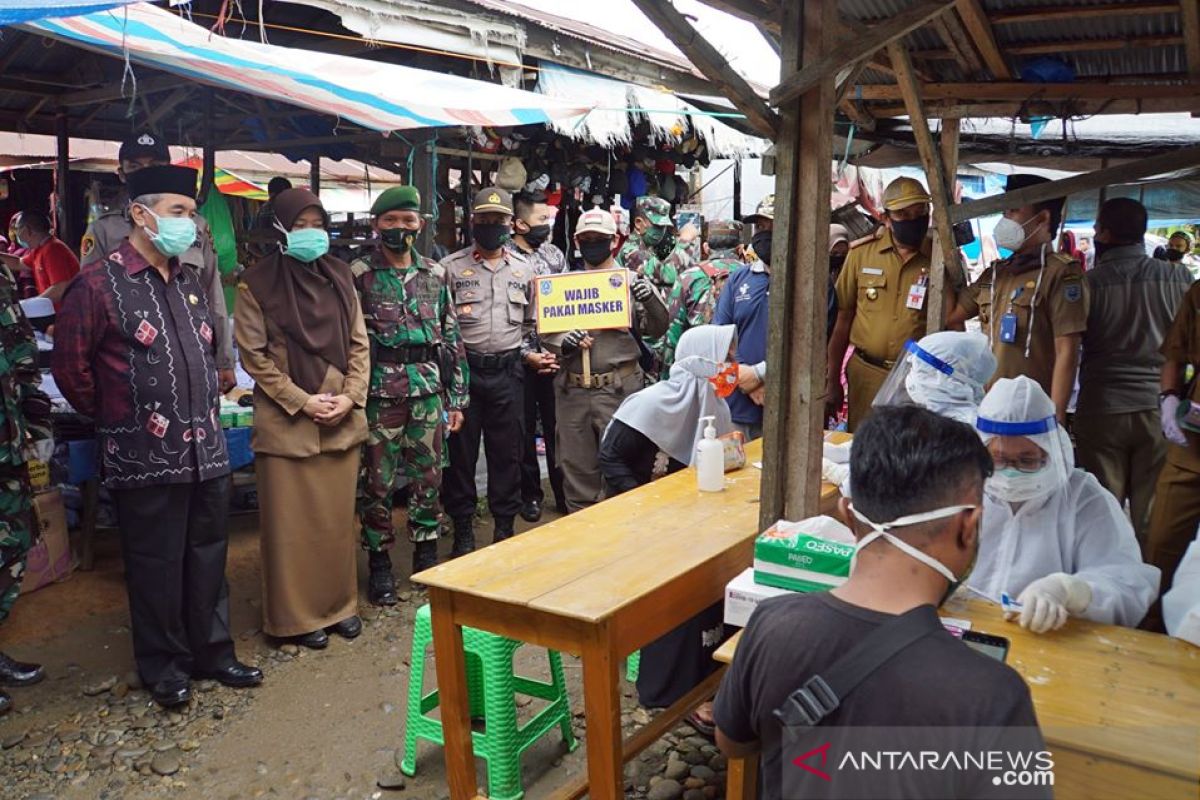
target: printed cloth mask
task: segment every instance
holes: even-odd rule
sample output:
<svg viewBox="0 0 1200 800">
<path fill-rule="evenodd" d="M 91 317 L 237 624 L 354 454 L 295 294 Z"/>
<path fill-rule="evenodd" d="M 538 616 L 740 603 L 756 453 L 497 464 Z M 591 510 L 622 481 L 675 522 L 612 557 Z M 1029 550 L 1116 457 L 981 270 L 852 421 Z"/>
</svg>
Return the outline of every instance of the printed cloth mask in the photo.
<svg viewBox="0 0 1200 800">
<path fill-rule="evenodd" d="M 651 226 L 644 231 L 641 236 L 643 242 L 650 247 L 656 247 L 665 237 L 667 232 L 665 226 Z"/>
<path fill-rule="evenodd" d="M 399 254 L 409 251 L 419 231 L 412 229 L 396 227 L 396 228 L 380 229 L 380 237 L 384 247 Z"/>
<path fill-rule="evenodd" d="M 706 379 L 713 385 L 717 397 L 726 398 L 732 395 L 737 388 L 738 378 L 738 364 L 734 362 L 727 362 L 721 366 L 720 371 Z"/>
<path fill-rule="evenodd" d="M 472 236 L 481 249 L 488 251 L 495 251 L 501 248 L 511 237 L 511 230 L 509 225 L 505 223 L 477 223 L 472 226 Z"/>
<path fill-rule="evenodd" d="M 146 206 L 141 207 L 155 219 L 157 231 L 152 231 L 146 226 L 145 232 L 155 247 L 163 254 L 169 257 L 177 257 L 190 248 L 195 242 L 197 235 L 196 225 L 193 219 L 185 217 L 161 217 Z"/>
<path fill-rule="evenodd" d="M 940 608 L 967 579 L 973 570 L 978 556 L 978 537 L 976 537 L 976 546 L 969 565 L 962 576 L 956 576 L 950 568 L 931 556 L 890 533 L 891 529 L 909 526 L 953 516 L 963 511 L 976 509 L 974 505 L 956 505 L 901 517 L 887 523 L 877 523 L 872 521 L 851 505 L 851 513 L 859 520 L 874 530 L 858 542 L 856 554 L 875 540 L 882 537 L 904 553 L 934 570 L 944 577 L 950 583 L 938 604 Z M 851 573 L 854 565 L 852 560 Z"/>
</svg>

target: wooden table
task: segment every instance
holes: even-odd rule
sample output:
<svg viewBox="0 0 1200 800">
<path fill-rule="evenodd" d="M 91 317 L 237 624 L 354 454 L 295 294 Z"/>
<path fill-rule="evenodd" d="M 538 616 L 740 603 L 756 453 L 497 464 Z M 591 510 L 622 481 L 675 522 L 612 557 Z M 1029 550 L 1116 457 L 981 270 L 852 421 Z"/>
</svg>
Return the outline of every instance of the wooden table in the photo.
<svg viewBox="0 0 1200 800">
<path fill-rule="evenodd" d="M 1003 636 L 1011 641 L 1007 660 L 1029 683 L 1039 722 L 1055 761 L 1055 797 L 1060 799 L 1131 798 L 1191 799 L 1200 797 L 1200 648 L 1159 634 L 1074 620 L 1058 631 L 1038 636 L 1003 620 L 999 607 L 982 600 L 954 598 L 943 607 L 942 615 L 972 620 L 973 630 Z M 758 759 L 730 760 L 727 799 L 753 798 Z M 714 657 L 724 664 L 731 662 L 741 633 L 719 648 Z"/>
<path fill-rule="evenodd" d="M 760 470 L 750 465 L 727 475 L 727 488 L 721 493 L 699 493 L 693 471 L 686 470 L 479 551 L 417 574 L 414 580 L 429 587 L 449 791 L 453 800 L 478 797 L 465 678 L 461 625 L 484 629 L 529 643 L 582 655 L 588 779 L 560 794 L 575 798 L 587 792 L 593 800 L 614 800 L 623 794 L 622 762 L 653 742 L 670 724 L 713 693 L 722 672 L 716 673 L 626 742 L 621 737 L 619 667 L 623 659 L 722 598 L 725 585 L 751 562 L 753 541 L 758 532 Z M 836 487 L 825 485 L 822 492 L 823 503 L 832 504 L 838 496 Z M 761 443 L 747 445 L 748 461 L 761 460 Z"/>
</svg>

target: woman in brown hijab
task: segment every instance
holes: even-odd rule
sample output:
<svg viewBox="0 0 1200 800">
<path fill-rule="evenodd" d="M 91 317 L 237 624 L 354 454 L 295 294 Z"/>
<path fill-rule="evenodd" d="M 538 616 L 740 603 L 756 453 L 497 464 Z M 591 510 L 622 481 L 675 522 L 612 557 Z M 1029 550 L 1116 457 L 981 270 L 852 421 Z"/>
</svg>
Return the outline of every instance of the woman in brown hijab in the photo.
<svg viewBox="0 0 1200 800">
<path fill-rule="evenodd" d="M 350 639 L 360 634 L 362 625 L 357 613 L 357 541 L 354 513 L 361 445 L 368 435 L 364 409 L 369 376 L 369 341 L 349 265 L 328 254 L 328 216 L 315 193 L 297 187 L 280 193 L 274 201 L 275 218 L 287 241 L 245 273 L 236 306 L 235 333 L 244 369 L 255 381 L 255 426 L 253 435 L 260 510 L 264 629 L 269 636 L 292 639 L 311 649 L 328 646 L 328 629 Z"/>
</svg>

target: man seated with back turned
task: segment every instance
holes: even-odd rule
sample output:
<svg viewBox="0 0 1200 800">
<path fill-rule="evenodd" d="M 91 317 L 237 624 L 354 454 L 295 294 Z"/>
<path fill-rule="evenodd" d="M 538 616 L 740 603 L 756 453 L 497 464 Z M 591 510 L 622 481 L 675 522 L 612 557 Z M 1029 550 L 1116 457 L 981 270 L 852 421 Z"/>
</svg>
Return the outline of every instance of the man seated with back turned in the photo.
<svg viewBox="0 0 1200 800">
<path fill-rule="evenodd" d="M 731 758 L 762 752 L 759 784 L 761 798 L 784 798 L 792 762 L 797 756 L 773 712 L 815 674 L 830 680 L 843 668 L 837 664 L 856 644 L 901 614 L 922 606 L 930 616 L 929 632 L 895 654 L 840 698 L 840 704 L 820 722 L 822 728 L 905 727 L 1015 729 L 1023 751 L 1043 749 L 1028 687 L 1012 668 L 974 651 L 936 623 L 935 610 L 969 574 L 978 552 L 984 481 L 992 472 L 992 460 L 970 426 L 914 406 L 878 407 L 856 432 L 851 454 L 852 498 L 840 500 L 840 513 L 860 541 L 850 579 L 830 592 L 786 595 L 763 601 L 754 612 L 716 697 L 714 713 L 719 747 Z M 945 771 L 920 773 L 920 785 L 905 787 L 908 797 L 1018 796 L 1011 787 L 994 788 L 991 778 Z M 805 797 L 839 797 L 840 770 L 829 780 L 804 781 Z M 824 772 L 834 773 L 843 754 L 830 751 Z M 1050 796 L 1050 789 L 1021 790 L 1020 796 Z M 869 796 L 887 797 L 894 785 L 880 785 Z M 891 744 L 902 750 L 911 742 Z M 992 739 L 990 749 L 1004 749 Z"/>
</svg>

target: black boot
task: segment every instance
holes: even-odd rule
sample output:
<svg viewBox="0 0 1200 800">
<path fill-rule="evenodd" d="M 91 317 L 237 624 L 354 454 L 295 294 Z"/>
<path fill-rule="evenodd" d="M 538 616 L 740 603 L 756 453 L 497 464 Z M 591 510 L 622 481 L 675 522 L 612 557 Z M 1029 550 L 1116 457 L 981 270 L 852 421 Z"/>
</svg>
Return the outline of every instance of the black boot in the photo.
<svg viewBox="0 0 1200 800">
<path fill-rule="evenodd" d="M 398 602 L 390 557 L 387 551 L 370 551 L 369 558 L 368 599 L 371 604 L 379 606 L 392 606 Z"/>
<path fill-rule="evenodd" d="M 433 567 L 437 565 L 437 540 L 431 540 L 415 542 L 414 547 L 412 565 L 412 573 L 415 574 Z"/>
<path fill-rule="evenodd" d="M 43 680 L 45 674 L 41 665 L 17 661 L 0 652 L 0 686 L 19 687 L 33 685 Z"/>
<path fill-rule="evenodd" d="M 514 517 L 496 517 L 494 520 L 494 529 L 493 542 L 498 542 L 510 538 L 514 535 Z"/>
<path fill-rule="evenodd" d="M 454 538 L 450 557 L 453 558 L 473 552 L 475 548 L 475 541 L 472 517 L 454 519 Z"/>
</svg>

